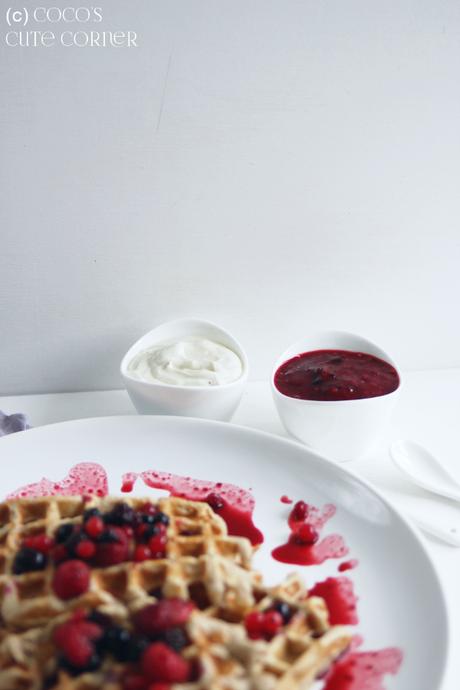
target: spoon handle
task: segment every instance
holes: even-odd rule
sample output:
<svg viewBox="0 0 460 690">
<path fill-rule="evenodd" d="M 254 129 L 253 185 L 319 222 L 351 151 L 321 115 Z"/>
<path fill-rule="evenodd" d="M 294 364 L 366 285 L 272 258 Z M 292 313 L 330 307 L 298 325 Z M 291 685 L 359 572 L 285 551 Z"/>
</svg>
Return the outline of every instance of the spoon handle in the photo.
<svg viewBox="0 0 460 690">
<path fill-rule="evenodd" d="M 413 482 L 425 490 L 432 494 L 460 503 L 460 492 L 455 490 L 451 490 L 443 487 L 442 488 L 425 482 L 414 475 L 410 474 L 406 471 L 405 473 Z"/>
<path fill-rule="evenodd" d="M 460 547 L 460 534 L 453 528 L 449 529 L 443 526 L 426 521 L 412 514 L 407 513 L 407 516 L 418 528 L 448 544 L 455 547 Z"/>
</svg>

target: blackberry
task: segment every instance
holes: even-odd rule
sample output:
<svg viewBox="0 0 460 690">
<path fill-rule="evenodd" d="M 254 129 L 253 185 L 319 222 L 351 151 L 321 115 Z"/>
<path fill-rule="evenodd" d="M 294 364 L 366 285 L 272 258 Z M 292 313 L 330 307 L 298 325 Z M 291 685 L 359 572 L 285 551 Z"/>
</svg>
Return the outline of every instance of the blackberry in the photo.
<svg viewBox="0 0 460 690">
<path fill-rule="evenodd" d="M 163 634 L 163 638 L 166 644 L 171 647 L 174 651 L 179 652 L 185 647 L 189 645 L 189 640 L 186 633 L 182 628 L 178 627 L 174 627 L 166 630 Z"/>
<path fill-rule="evenodd" d="M 281 615 L 283 619 L 283 623 L 286 624 L 290 621 L 293 615 L 293 612 L 290 606 L 286 602 L 278 601 L 272 606 L 273 610 L 277 611 Z"/>
<path fill-rule="evenodd" d="M 139 660 L 142 653 L 150 642 L 144 638 L 133 635 L 129 630 L 116 626 L 106 629 L 98 644 L 98 648 L 113 655 L 116 660 L 122 662 L 135 662 Z"/>
<path fill-rule="evenodd" d="M 149 590 L 149 595 L 155 598 L 155 599 L 160 600 L 163 598 L 163 594 L 162 589 L 161 587 L 158 587 L 154 589 L 150 591 Z"/>
<path fill-rule="evenodd" d="M 46 566 L 47 562 L 47 558 L 45 554 L 30 548 L 22 548 L 16 555 L 13 564 L 13 574 L 18 575 L 24 573 L 43 570 Z"/>
<path fill-rule="evenodd" d="M 141 518 L 142 523 L 147 524 L 153 525 L 155 521 L 155 518 L 156 516 L 149 514 L 143 514 L 142 513 Z"/>
<path fill-rule="evenodd" d="M 101 517 L 101 511 L 97 508 L 92 508 L 84 511 L 83 517 L 83 521 L 86 522 L 92 517 Z"/>
<path fill-rule="evenodd" d="M 109 617 L 103 614 L 98 611 L 94 610 L 87 615 L 87 620 L 98 625 L 104 629 L 110 625 L 110 621 Z"/>
<path fill-rule="evenodd" d="M 117 535 L 112 530 L 108 529 L 107 529 L 97 538 L 97 542 L 100 543 L 115 543 L 119 542 L 119 539 Z"/>
<path fill-rule="evenodd" d="M 153 524 L 162 524 L 166 526 L 168 526 L 170 521 L 168 516 L 162 512 L 158 512 L 157 514 L 153 516 Z"/>
<path fill-rule="evenodd" d="M 53 674 L 47 677 L 43 682 L 43 690 L 49 690 L 55 687 L 58 683 L 58 675 L 57 673 L 53 673 Z"/>
<path fill-rule="evenodd" d="M 55 536 L 55 540 L 57 544 L 66 542 L 73 532 L 75 528 L 74 524 L 69 523 L 65 523 L 59 527 L 56 531 Z"/>
<path fill-rule="evenodd" d="M 137 636 L 133 636 L 128 646 L 127 656 L 126 660 L 133 663 L 139 661 L 145 649 L 149 646 L 150 642 L 147 638 Z"/>
<path fill-rule="evenodd" d="M 83 533 L 76 529 L 74 529 L 69 538 L 65 541 L 65 545 L 70 555 L 76 555 L 75 550 L 78 544 L 83 540 L 87 538 Z"/>
<path fill-rule="evenodd" d="M 134 510 L 126 503 L 121 502 L 116 504 L 110 512 L 104 515 L 104 522 L 118 526 L 122 526 L 126 525 L 131 526 L 137 522 L 137 516 Z"/>
</svg>

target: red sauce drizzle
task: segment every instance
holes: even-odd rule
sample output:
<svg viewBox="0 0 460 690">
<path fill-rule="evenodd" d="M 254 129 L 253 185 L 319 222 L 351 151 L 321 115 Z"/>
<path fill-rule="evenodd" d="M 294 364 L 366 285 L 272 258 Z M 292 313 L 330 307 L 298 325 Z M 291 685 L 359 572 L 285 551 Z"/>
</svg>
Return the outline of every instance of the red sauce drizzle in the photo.
<svg viewBox="0 0 460 690">
<path fill-rule="evenodd" d="M 293 502 L 292 498 L 291 500 L 287 495 L 282 495 L 280 498 L 280 502 L 284 504 L 292 504 Z"/>
<path fill-rule="evenodd" d="M 255 501 L 251 493 L 235 485 L 218 482 L 205 481 L 153 470 L 140 473 L 126 473 L 122 479 L 122 492 L 131 492 L 138 477 L 142 479 L 146 485 L 152 488 L 168 490 L 172 496 L 198 501 L 206 501 L 211 494 L 218 498 L 223 499 L 223 505 L 214 509 L 226 523 L 230 534 L 236 536 L 243 536 L 249 539 L 253 545 L 261 544 L 264 540 L 262 532 L 254 525 L 253 516 Z"/>
<path fill-rule="evenodd" d="M 356 559 L 350 559 L 352 560 L 345 561 L 339 564 L 337 568 L 339 572 L 344 572 L 355 568 L 359 565 L 359 561 Z"/>
<path fill-rule="evenodd" d="M 357 612 L 357 597 L 354 592 L 353 582 L 346 577 L 329 578 L 316 584 L 309 591 L 309 596 L 317 596 L 323 598 L 327 605 L 329 612 L 329 620 L 332 625 L 355 625 L 359 622 Z"/>
<path fill-rule="evenodd" d="M 397 675 L 403 659 L 402 651 L 397 648 L 386 648 L 381 650 L 360 652 L 354 650 L 352 644 L 352 649 L 334 664 L 325 677 L 324 690 L 385 690 L 383 683 L 385 674 Z"/>
<path fill-rule="evenodd" d="M 291 532 L 287 543 L 277 547 L 272 552 L 272 557 L 281 562 L 298 565 L 311 565 L 320 564 L 331 558 L 341 558 L 348 553 L 348 549 L 342 536 L 335 534 L 329 535 L 319 541 L 320 533 L 327 521 L 334 516 L 336 509 L 334 505 L 328 503 L 321 509 L 299 500 L 294 506 L 289 516 L 288 522 Z M 317 534 L 317 541 L 310 543 L 300 543 L 299 538 L 299 531 L 302 525 L 309 525 Z"/>
<path fill-rule="evenodd" d="M 108 495 L 108 484 L 107 475 L 103 467 L 96 463 L 84 462 L 86 463 L 80 463 L 71 468 L 67 476 L 61 482 L 55 482 L 43 477 L 39 482 L 26 485 L 9 494 L 6 499 L 21 498 L 32 498 L 58 495 L 71 496 L 77 495 L 88 496 L 94 495 L 100 497 Z"/>
</svg>

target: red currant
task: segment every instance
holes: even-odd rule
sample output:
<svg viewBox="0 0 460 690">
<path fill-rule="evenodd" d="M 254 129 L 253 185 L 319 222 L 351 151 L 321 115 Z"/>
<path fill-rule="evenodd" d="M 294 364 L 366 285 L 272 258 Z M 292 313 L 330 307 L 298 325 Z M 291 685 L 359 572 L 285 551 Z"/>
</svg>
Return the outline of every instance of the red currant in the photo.
<svg viewBox="0 0 460 690">
<path fill-rule="evenodd" d="M 268 610 L 263 614 L 262 629 L 264 636 L 269 640 L 273 638 L 280 630 L 283 626 L 283 619 L 281 615 L 278 611 L 272 610 Z"/>
<path fill-rule="evenodd" d="M 86 522 L 84 528 L 86 533 L 92 538 L 96 538 L 100 536 L 104 532 L 105 528 L 104 522 L 101 518 L 97 516 L 93 516 Z"/>
<path fill-rule="evenodd" d="M 78 557 L 86 560 L 92 558 L 95 554 L 96 550 L 96 546 L 92 541 L 88 540 L 84 540 L 79 542 L 75 548 L 75 552 Z"/>
<path fill-rule="evenodd" d="M 319 539 L 319 535 L 316 529 L 312 525 L 305 523 L 300 526 L 296 531 L 294 535 L 294 539 L 295 543 L 302 545 L 312 545 L 316 543 Z"/>
<path fill-rule="evenodd" d="M 263 626 L 264 622 L 264 614 L 259 611 L 253 611 L 246 616 L 244 621 L 248 636 L 251 639 L 261 639 L 264 635 L 264 630 Z"/>
</svg>

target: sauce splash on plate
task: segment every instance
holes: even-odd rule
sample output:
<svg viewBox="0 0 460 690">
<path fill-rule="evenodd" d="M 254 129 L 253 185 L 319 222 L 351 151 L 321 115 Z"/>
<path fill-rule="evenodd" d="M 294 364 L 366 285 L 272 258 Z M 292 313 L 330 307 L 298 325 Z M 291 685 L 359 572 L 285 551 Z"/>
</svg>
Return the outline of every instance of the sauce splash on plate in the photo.
<svg viewBox="0 0 460 690">
<path fill-rule="evenodd" d="M 352 644 L 351 650 L 335 663 L 325 677 L 325 684 L 323 690 L 385 690 L 383 683 L 385 674 L 397 675 L 403 659 L 403 652 L 397 648 L 387 648 L 376 651 L 356 651 L 357 644 Z"/>
<path fill-rule="evenodd" d="M 108 495 L 108 481 L 106 471 L 101 465 L 96 463 L 85 462 L 77 464 L 71 468 L 67 476 L 62 481 L 58 482 L 43 478 L 38 482 L 26 485 L 9 494 L 6 499 L 23 498 L 33 498 L 60 495 L 67 496 L 73 496 L 77 495 L 102 497 Z"/>
<path fill-rule="evenodd" d="M 329 535 L 320 540 L 320 533 L 327 521 L 335 515 L 336 509 L 334 505 L 328 503 L 321 509 L 308 504 L 303 501 L 298 501 L 294 506 L 288 518 L 288 522 L 291 532 L 286 543 L 273 549 L 272 557 L 280 562 L 298 565 L 313 565 L 320 564 L 331 558 L 341 558 L 348 553 L 348 549 L 342 536 L 335 534 Z"/>
<path fill-rule="evenodd" d="M 255 501 L 251 493 L 233 484 L 200 480 L 189 477 L 184 477 L 170 473 L 152 470 L 139 473 L 128 473 L 123 475 L 121 491 L 126 493 L 132 491 L 135 483 L 139 477 L 151 488 L 167 490 L 173 496 L 191 500 L 207 502 L 213 509 L 226 523 L 230 535 L 247 537 L 253 545 L 261 544 L 264 540 L 262 532 L 254 525 L 253 516 Z"/>
</svg>

